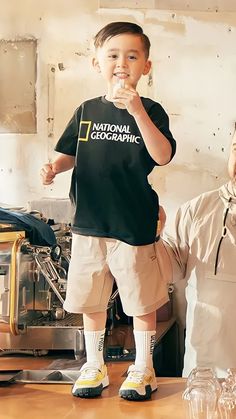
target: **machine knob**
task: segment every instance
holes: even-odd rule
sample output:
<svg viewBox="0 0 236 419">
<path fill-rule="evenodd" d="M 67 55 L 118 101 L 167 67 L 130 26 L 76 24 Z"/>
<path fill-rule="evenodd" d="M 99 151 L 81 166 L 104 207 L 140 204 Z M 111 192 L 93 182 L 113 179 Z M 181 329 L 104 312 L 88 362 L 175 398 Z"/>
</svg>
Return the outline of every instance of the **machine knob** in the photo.
<svg viewBox="0 0 236 419">
<path fill-rule="evenodd" d="M 53 261 L 58 261 L 60 259 L 61 255 L 61 246 L 57 244 L 52 247 L 50 255 Z"/>
<path fill-rule="evenodd" d="M 57 307 L 52 313 L 53 316 L 55 320 L 59 320 L 64 319 L 65 315 L 65 310 L 63 308 L 59 307 Z"/>
</svg>

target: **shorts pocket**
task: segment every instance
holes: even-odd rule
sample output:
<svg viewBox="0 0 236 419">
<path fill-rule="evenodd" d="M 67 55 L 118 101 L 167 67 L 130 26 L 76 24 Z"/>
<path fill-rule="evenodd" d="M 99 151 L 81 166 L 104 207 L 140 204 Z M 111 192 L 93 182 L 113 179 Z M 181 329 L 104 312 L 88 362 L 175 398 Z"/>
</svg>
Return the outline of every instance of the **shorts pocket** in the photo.
<svg viewBox="0 0 236 419">
<path fill-rule="evenodd" d="M 170 258 L 166 249 L 162 242 L 161 238 L 158 242 L 155 242 L 155 252 L 157 260 L 157 262 L 159 266 L 160 274 L 162 278 L 168 284 L 172 282 L 173 275 L 172 266 L 170 259 Z"/>
</svg>

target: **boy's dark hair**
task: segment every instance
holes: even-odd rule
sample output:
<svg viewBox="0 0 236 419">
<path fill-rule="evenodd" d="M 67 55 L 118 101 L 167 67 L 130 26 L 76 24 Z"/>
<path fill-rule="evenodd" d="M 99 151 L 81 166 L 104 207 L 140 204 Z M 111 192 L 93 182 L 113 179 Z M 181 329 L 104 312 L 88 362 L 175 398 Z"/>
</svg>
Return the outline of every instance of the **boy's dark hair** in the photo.
<svg viewBox="0 0 236 419">
<path fill-rule="evenodd" d="M 128 22 L 111 22 L 104 27 L 95 35 L 94 40 L 94 44 L 95 48 L 102 47 L 106 40 L 108 40 L 113 37 L 124 33 L 128 33 L 140 36 L 141 40 L 142 40 L 146 57 L 147 58 L 149 57 L 150 43 L 150 41 L 148 37 L 143 33 L 143 29 L 138 25 L 134 23 Z"/>
</svg>

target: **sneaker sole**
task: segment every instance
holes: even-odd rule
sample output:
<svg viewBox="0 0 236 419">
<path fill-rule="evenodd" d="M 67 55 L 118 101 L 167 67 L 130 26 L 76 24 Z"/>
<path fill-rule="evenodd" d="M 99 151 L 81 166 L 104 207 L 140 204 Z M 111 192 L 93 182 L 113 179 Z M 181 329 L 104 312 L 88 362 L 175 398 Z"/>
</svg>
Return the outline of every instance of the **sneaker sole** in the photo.
<svg viewBox="0 0 236 419">
<path fill-rule="evenodd" d="M 104 389 L 109 385 L 109 381 L 107 377 L 106 377 L 100 385 L 96 387 L 79 387 L 76 389 L 74 391 L 72 387 L 72 395 L 76 397 L 87 398 L 92 398 L 99 397 L 102 393 L 103 389 Z"/>
<path fill-rule="evenodd" d="M 138 391 L 132 390 L 120 390 L 119 394 L 121 398 L 132 401 L 137 401 L 148 400 L 151 398 L 151 394 L 156 391 L 157 391 L 157 387 L 153 388 L 149 385 L 145 387 L 145 389 L 146 393 L 142 395 L 137 392 Z"/>
<path fill-rule="evenodd" d="M 72 392 L 73 396 L 77 397 L 86 398 L 92 398 L 100 396 L 104 388 L 102 384 L 100 386 L 92 388 L 79 388 Z"/>
</svg>

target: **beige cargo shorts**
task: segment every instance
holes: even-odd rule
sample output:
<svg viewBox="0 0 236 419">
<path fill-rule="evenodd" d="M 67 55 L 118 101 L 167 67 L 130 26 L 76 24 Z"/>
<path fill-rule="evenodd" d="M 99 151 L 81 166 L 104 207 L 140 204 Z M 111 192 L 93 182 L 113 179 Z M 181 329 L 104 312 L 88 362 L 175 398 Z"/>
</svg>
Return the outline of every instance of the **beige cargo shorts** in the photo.
<svg viewBox="0 0 236 419">
<path fill-rule="evenodd" d="M 141 316 L 153 312 L 168 301 L 168 289 L 162 266 L 161 253 L 159 247 L 159 241 L 153 244 L 141 246 L 133 246 L 115 239 L 79 235 L 73 233 L 72 242 L 72 250 L 71 261 L 69 266 L 66 297 L 64 304 L 65 310 L 72 313 L 94 313 L 106 310 L 113 286 L 114 280 L 116 281 L 124 313 L 129 316 Z"/>
</svg>

